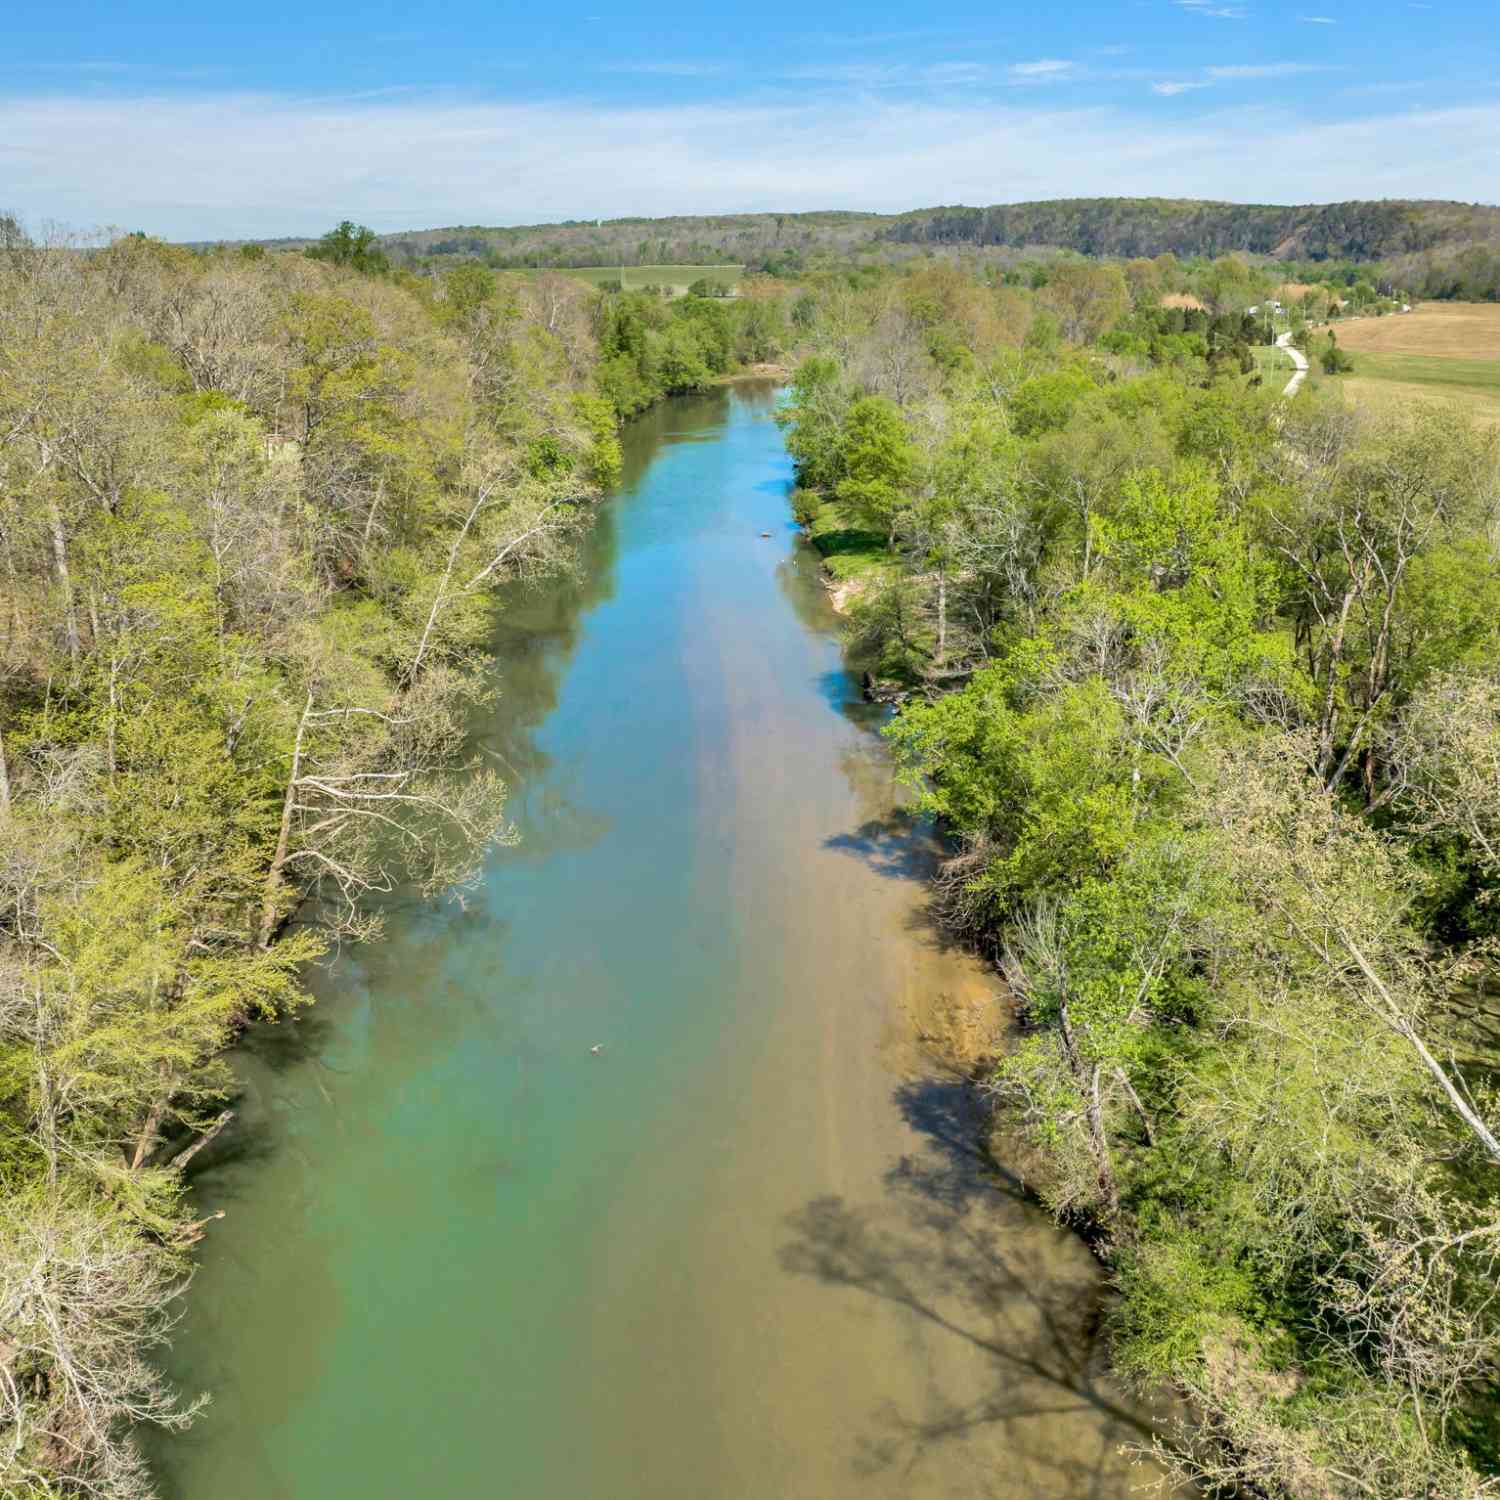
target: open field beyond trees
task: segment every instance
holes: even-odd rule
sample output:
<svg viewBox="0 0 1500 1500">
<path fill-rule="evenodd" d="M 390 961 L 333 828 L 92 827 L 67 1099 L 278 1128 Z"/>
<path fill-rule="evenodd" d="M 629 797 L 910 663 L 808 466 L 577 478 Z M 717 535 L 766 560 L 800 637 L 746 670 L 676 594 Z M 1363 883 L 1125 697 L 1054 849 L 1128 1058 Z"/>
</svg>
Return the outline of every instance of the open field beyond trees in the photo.
<svg viewBox="0 0 1500 1500">
<path fill-rule="evenodd" d="M 701 280 L 726 289 L 731 294 L 737 292 L 744 270 L 743 265 L 710 265 L 660 264 L 636 266 L 600 266 L 564 268 L 564 273 L 587 281 L 592 285 L 620 284 L 624 291 L 637 290 L 652 286 L 669 288 L 672 295 L 684 295 L 694 283 Z"/>
<path fill-rule="evenodd" d="M 1354 371 L 1341 381 L 1347 399 L 1355 404 L 1380 409 L 1438 400 L 1455 405 L 1481 421 L 1500 423 L 1500 303 L 1427 303 L 1408 314 L 1352 320 L 1337 326 L 1339 345 L 1354 358 Z"/>
<path fill-rule="evenodd" d="M 1500 361 L 1500 303 L 1427 302 L 1410 313 L 1352 320 L 1340 325 L 1339 342 L 1351 353 L 1366 351 L 1382 354 L 1441 357 L 1447 359 Z"/>
</svg>

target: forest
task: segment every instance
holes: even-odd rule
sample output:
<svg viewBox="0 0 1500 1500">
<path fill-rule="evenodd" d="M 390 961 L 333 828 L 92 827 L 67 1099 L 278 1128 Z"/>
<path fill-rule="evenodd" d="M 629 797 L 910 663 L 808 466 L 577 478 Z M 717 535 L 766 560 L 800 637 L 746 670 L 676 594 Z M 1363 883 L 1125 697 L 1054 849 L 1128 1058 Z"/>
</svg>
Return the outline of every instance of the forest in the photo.
<svg viewBox="0 0 1500 1500">
<path fill-rule="evenodd" d="M 994 958 L 1016 1003 L 1021 1033 L 1003 1057 L 970 1061 L 997 1114 L 1002 1153 L 1064 1221 L 1089 1236 L 1120 1291 L 1108 1321 L 1115 1367 L 1146 1389 L 1168 1383 L 1191 1415 L 1159 1452 L 1173 1472 L 1215 1494 L 1471 1497 L 1494 1489 L 1497 1464 L 1497 1120 L 1492 983 L 1500 828 L 1499 445 L 1441 406 L 1375 423 L 1315 389 L 1287 404 L 1238 363 L 1163 331 L 1154 296 L 1136 299 L 1111 267 L 1080 268 L 1063 288 L 988 291 L 943 267 L 822 297 L 784 419 L 803 485 L 795 501 L 839 580 L 853 645 L 879 695 L 902 705 L 887 732 L 918 800 L 954 838 L 933 895 L 942 922 Z"/>
<path fill-rule="evenodd" d="M 759 214 L 576 222 L 508 228 L 473 226 L 399 233 L 381 238 L 382 249 L 400 263 L 477 259 L 498 268 L 733 263 L 783 275 L 825 269 L 850 261 L 896 263 L 932 253 L 974 260 L 1001 270 L 1025 258 L 1042 264 L 1066 253 L 1116 261 L 1170 255 L 1185 260 L 1240 256 L 1267 264 L 1361 267 L 1372 280 L 1393 281 L 1419 297 L 1500 298 L 1500 211 L 1480 204 L 1384 200 L 1295 207 L 1156 198 L 1097 198 L 973 207 L 938 207 L 891 215 L 848 213 Z"/>
<path fill-rule="evenodd" d="M 6 580 L 0 685 L 0 1482 L 8 1495 L 139 1500 L 153 1492 L 137 1429 L 187 1425 L 197 1406 L 159 1373 L 201 1235 L 182 1177 L 235 1107 L 225 1048 L 249 1021 L 291 1016 L 307 1003 L 307 963 L 379 933 L 383 895 L 462 891 L 488 850 L 513 838 L 502 779 L 465 736 L 466 714 L 493 689 L 484 669 L 501 581 L 545 590 L 573 566 L 574 540 L 620 469 L 619 423 L 663 397 L 778 358 L 797 364 L 781 420 L 799 475 L 792 502 L 839 587 L 852 659 L 898 709 L 886 733 L 915 796 L 950 842 L 932 897 L 939 921 L 994 962 L 1017 1012 L 1011 1046 L 965 1061 L 1031 1191 L 1093 1245 L 1119 1292 L 1108 1318 L 1114 1368 L 1145 1391 L 1175 1391 L 1186 1415 L 1160 1456 L 1207 1492 L 1466 1499 L 1495 1487 L 1499 1140 L 1491 1004 L 1500 839 L 1500 447 L 1441 406 L 1372 421 L 1315 384 L 1289 404 L 1253 357 L 1265 326 L 1245 313 L 1259 274 L 1230 258 L 1199 267 L 1208 307 L 1163 307 L 1174 261 L 1067 262 L 1012 281 L 937 261 L 746 278 L 737 298 L 610 292 L 561 274 L 504 274 L 477 263 L 409 269 L 350 224 L 303 252 L 172 247 L 137 235 L 90 247 L 36 239 L 0 223 L 0 536 Z"/>
<path fill-rule="evenodd" d="M 12 219 L 0 220 L 0 534 L 4 573 L 0 653 L 0 1488 L 7 1496 L 130 1499 L 155 1492 L 136 1436 L 142 1426 L 185 1427 L 201 1399 L 172 1391 L 159 1367 L 204 1230 L 185 1196 L 183 1171 L 231 1119 L 234 1085 L 223 1051 L 249 1021 L 290 1017 L 307 1003 L 306 965 L 379 933 L 382 896 L 463 892 L 488 850 L 513 838 L 497 768 L 467 744 L 466 717 L 493 689 L 485 667 L 498 583 L 545 588 L 572 566 L 573 541 L 620 465 L 619 422 L 667 392 L 694 388 L 777 347 L 783 300 L 603 297 L 570 277 L 502 278 L 477 265 L 423 278 L 392 272 L 354 225 L 331 232 L 313 256 L 241 250 L 198 254 L 135 235 L 101 246 L 34 240 Z"/>
</svg>

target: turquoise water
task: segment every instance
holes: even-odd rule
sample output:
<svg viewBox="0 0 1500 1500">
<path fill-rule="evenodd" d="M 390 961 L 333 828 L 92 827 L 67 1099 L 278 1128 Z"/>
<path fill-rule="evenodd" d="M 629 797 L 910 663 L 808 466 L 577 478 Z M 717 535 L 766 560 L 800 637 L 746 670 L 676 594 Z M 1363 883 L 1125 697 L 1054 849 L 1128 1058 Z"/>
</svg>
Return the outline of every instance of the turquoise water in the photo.
<svg viewBox="0 0 1500 1500">
<path fill-rule="evenodd" d="M 1138 1479 L 1115 1452 L 1138 1429 L 1094 1374 L 1090 1340 L 1099 1294 L 1090 1260 L 972 1154 L 962 1091 L 935 1074 L 912 1038 L 936 1008 L 999 1015 L 989 976 L 937 941 L 920 916 L 928 839 L 902 815 L 873 722 L 846 675 L 817 571 L 786 519 L 790 471 L 766 388 L 747 386 L 665 404 L 628 433 L 626 480 L 599 512 L 575 580 L 508 598 L 494 642 L 500 698 L 475 731 L 509 784 L 519 847 L 497 851 L 466 901 L 395 909 L 384 943 L 345 954 L 317 980 L 318 1003 L 299 1023 L 255 1032 L 240 1050 L 241 1112 L 194 1177 L 203 1211 L 227 1210 L 209 1238 L 171 1364 L 188 1389 L 211 1388 L 215 1402 L 190 1433 L 158 1445 L 165 1491 L 181 1500 L 317 1500 L 406 1495 L 693 1500 L 722 1497 L 1126 1494 Z"/>
</svg>

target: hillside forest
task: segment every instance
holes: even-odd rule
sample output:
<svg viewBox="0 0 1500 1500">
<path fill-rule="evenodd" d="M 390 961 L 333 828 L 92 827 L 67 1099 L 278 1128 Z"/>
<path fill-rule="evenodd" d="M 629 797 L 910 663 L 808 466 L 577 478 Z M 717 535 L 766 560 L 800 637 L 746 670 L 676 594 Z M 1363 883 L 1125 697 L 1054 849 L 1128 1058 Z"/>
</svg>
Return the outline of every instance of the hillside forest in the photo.
<svg viewBox="0 0 1500 1500">
<path fill-rule="evenodd" d="M 747 277 L 735 298 L 601 290 L 563 275 L 399 263 L 351 227 L 308 253 L 187 249 L 132 236 L 94 247 L 35 242 L 10 220 L 0 236 L 0 525 L 5 583 L 0 706 L 0 1486 L 17 1496 L 138 1500 L 153 1493 L 139 1429 L 189 1423 L 199 1396 L 170 1389 L 155 1358 L 179 1314 L 200 1236 L 182 1174 L 234 1109 L 224 1050 L 248 1020 L 293 1016 L 306 1002 L 305 965 L 378 935 L 384 894 L 461 892 L 487 850 L 512 837 L 501 778 L 467 743 L 466 713 L 494 689 L 484 669 L 500 583 L 546 590 L 573 565 L 573 541 L 619 470 L 618 424 L 663 396 L 778 360 L 795 369 L 782 419 L 800 483 L 791 500 L 839 588 L 852 660 L 898 709 L 886 733 L 906 776 L 951 843 L 933 895 L 938 918 L 1003 972 L 1017 1020 L 1004 1050 L 963 1059 L 1032 1191 L 1091 1242 L 1119 1290 L 1109 1320 L 1115 1369 L 1145 1390 L 1175 1390 L 1187 1415 L 1162 1457 L 1206 1489 L 1298 1497 L 1471 1497 L 1496 1484 L 1497 1124 L 1491 1005 L 1500 806 L 1496 440 L 1439 407 L 1374 422 L 1314 383 L 1289 404 L 1254 356 L 1267 331 L 1234 294 L 1209 307 L 1162 306 L 1167 264 L 1060 263 L 1037 286 L 950 264 L 866 265 Z M 1237 290 L 1251 271 L 1229 257 L 1209 270 Z"/>
<path fill-rule="evenodd" d="M 473 259 L 497 268 L 635 266 L 663 263 L 743 265 L 753 271 L 798 274 L 847 265 L 890 265 L 936 256 L 997 279 L 1041 285 L 1052 263 L 1078 256 L 1118 262 L 1165 257 L 1201 265 L 1229 256 L 1264 269 L 1278 280 L 1350 287 L 1360 281 L 1416 298 L 1500 299 L 1500 209 L 1477 204 L 1380 199 L 1298 207 L 1152 198 L 1096 198 L 972 207 L 937 207 L 890 215 L 863 213 L 758 214 L 575 222 L 503 228 L 469 226 L 398 233 L 379 238 L 379 251 L 402 265 L 449 264 Z M 1171 291 L 1197 290 L 1187 282 Z"/>
</svg>

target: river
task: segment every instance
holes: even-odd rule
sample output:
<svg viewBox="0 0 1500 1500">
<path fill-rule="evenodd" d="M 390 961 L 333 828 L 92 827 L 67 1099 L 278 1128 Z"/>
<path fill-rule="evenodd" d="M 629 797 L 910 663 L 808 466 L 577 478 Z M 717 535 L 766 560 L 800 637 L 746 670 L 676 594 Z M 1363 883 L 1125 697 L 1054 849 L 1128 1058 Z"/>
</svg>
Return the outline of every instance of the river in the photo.
<svg viewBox="0 0 1500 1500">
<path fill-rule="evenodd" d="M 212 1229 L 169 1363 L 179 1381 L 216 1399 L 189 1433 L 162 1441 L 152 1454 L 172 1500 L 375 1500 L 409 1495 L 540 1500 L 809 1500 L 1125 1496 L 1146 1477 L 1118 1453 L 1141 1429 L 1098 1370 L 1099 1279 L 1086 1249 L 1023 1200 L 1010 1176 L 978 1159 L 965 1091 L 924 1060 L 913 1039 L 937 1008 L 994 1014 L 992 977 L 938 940 L 921 915 L 930 838 L 903 815 L 871 711 L 842 667 L 832 611 L 786 510 L 790 471 L 767 386 L 747 385 L 668 402 L 630 426 L 623 483 L 596 516 L 576 582 L 509 599 L 494 642 L 500 696 L 475 733 L 509 782 L 520 846 L 496 851 L 467 900 L 395 907 L 385 942 L 347 953 L 317 978 L 318 1003 L 297 1023 L 256 1029 L 235 1054 L 244 1090 L 237 1122 L 202 1158 L 192 1186 L 203 1211 L 226 1210 Z"/>
</svg>

